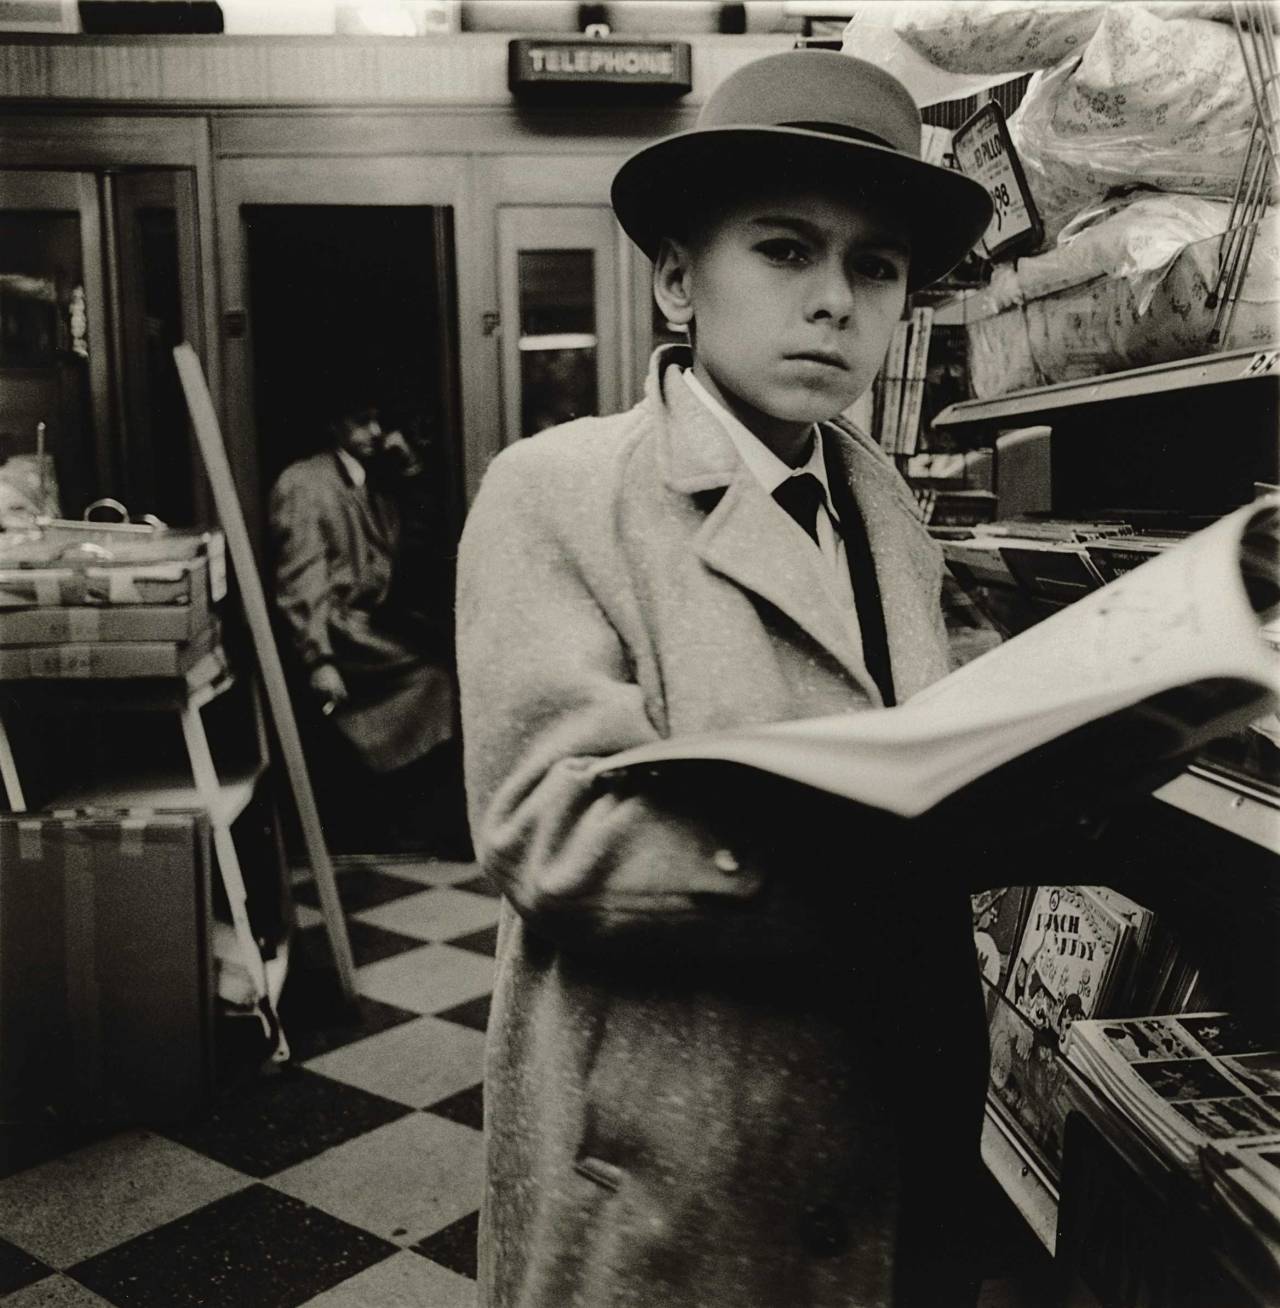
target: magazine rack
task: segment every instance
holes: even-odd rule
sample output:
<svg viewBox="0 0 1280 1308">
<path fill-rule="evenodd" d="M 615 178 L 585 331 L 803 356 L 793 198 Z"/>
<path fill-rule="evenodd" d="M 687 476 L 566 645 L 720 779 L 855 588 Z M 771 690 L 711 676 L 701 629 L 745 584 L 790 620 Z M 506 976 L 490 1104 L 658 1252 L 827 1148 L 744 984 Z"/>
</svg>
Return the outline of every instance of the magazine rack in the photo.
<svg viewBox="0 0 1280 1308">
<path fill-rule="evenodd" d="M 1056 1258 L 1066 1286 L 1064 1300 L 1073 1306 L 1097 1303 L 1149 1303 L 1168 1308 L 1261 1308 L 1277 1302 L 1275 1272 L 1258 1263 L 1256 1254 L 1204 1202 L 1203 1191 L 1182 1174 L 1168 1172 L 1156 1179 L 1134 1169 L 1105 1132 L 1085 1113 L 1072 1113 L 1065 1124 L 1063 1185 Z"/>
<path fill-rule="evenodd" d="M 1245 1233 L 1212 1204 L 1203 1185 L 1156 1153 L 1110 1105 L 1102 1092 L 1011 1004 L 984 982 L 993 1031 L 992 1076 L 982 1143 L 983 1160 L 1056 1263 L 1065 1289 L 1063 1301 L 1074 1308 L 1111 1303 L 1150 1303 L 1172 1308 L 1259 1308 L 1280 1301 L 1280 1278 Z M 1023 1103 L 1000 1046 L 1011 1037 L 1040 1059 L 1034 1102 Z"/>
<path fill-rule="evenodd" d="M 951 405 L 932 424 L 960 449 L 994 448 L 1002 432 L 1039 424 L 1052 429 L 1052 518 L 1064 521 L 1120 519 L 1142 525 L 1202 524 L 1253 498 L 1260 485 L 1280 482 L 1274 420 L 1280 385 L 1280 351 L 1238 350 Z M 1044 1083 L 1057 1091 L 1057 1158 L 1049 1166 L 1031 1133 L 994 1091 L 989 1097 L 982 1152 L 988 1168 L 1061 1269 L 1075 1305 L 1149 1302 L 1197 1308 L 1280 1302 L 1275 1268 L 1257 1262 L 1257 1237 L 1210 1202 L 1207 1189 L 1156 1155 L 1065 1059 L 1048 1052 Z M 1203 974 L 1274 1022 L 1276 1014 L 1274 944 L 1280 925 L 1280 798 L 1274 777 L 1257 776 L 1215 747 L 1145 800 L 1113 818 L 1105 836 L 1118 869 L 1142 874 L 1117 887 L 1165 916 L 1174 930 L 1194 940 Z M 991 995 L 1008 1025 L 1023 1019 L 1000 998 Z M 1109 879 L 1092 863 L 1075 876 L 1088 882 Z"/>
</svg>

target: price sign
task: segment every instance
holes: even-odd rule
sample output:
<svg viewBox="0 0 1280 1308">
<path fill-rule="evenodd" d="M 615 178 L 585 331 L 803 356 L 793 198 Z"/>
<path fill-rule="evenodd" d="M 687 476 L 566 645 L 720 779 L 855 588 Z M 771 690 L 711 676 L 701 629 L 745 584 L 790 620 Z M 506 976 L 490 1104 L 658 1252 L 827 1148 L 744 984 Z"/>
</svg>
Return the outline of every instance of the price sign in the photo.
<svg viewBox="0 0 1280 1308">
<path fill-rule="evenodd" d="M 993 259 L 1037 247 L 1043 238 L 1043 227 L 998 103 L 988 102 L 954 133 L 953 148 L 960 170 L 987 188 L 994 205 L 993 218 L 982 240 L 985 253 Z"/>
</svg>

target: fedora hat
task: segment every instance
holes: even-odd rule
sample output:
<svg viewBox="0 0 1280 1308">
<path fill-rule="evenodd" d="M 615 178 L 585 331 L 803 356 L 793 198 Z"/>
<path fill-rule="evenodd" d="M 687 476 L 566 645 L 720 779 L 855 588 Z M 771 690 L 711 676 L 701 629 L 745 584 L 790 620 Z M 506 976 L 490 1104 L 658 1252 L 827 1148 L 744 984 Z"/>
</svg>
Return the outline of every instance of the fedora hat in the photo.
<svg viewBox="0 0 1280 1308">
<path fill-rule="evenodd" d="M 871 63 L 833 51 L 793 50 L 758 59 L 736 70 L 711 93 L 692 129 L 666 137 L 639 150 L 622 165 L 612 182 L 611 201 L 621 226 L 650 259 L 655 259 L 662 237 L 679 234 L 684 219 L 728 188 L 738 191 L 745 185 L 829 185 L 884 204 L 909 230 L 912 244 L 908 288 L 916 289 L 942 277 L 972 249 L 991 219 L 992 203 L 984 187 L 962 174 L 921 160 L 921 116 L 909 92 L 895 77 Z"/>
</svg>

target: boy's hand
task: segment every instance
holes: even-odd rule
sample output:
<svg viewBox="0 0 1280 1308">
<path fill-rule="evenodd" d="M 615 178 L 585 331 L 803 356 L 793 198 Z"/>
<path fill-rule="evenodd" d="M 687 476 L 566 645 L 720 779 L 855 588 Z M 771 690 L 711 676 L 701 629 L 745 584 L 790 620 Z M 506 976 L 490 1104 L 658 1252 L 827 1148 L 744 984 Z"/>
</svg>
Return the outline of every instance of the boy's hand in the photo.
<svg viewBox="0 0 1280 1308">
<path fill-rule="evenodd" d="M 310 686 L 321 702 L 322 710 L 326 715 L 348 698 L 348 692 L 341 674 L 332 664 L 324 663 L 315 666 L 310 675 Z"/>
</svg>

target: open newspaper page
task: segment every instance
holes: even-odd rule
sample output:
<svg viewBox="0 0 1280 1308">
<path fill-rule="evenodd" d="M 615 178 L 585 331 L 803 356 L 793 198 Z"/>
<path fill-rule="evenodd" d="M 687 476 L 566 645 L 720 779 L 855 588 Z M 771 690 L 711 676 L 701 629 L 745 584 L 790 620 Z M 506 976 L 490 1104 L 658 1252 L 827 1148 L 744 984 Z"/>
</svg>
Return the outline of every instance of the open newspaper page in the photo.
<svg viewBox="0 0 1280 1308">
<path fill-rule="evenodd" d="M 917 817 L 983 776 L 1073 732 L 1080 737 L 1079 768 L 1092 768 L 1099 741 L 1080 729 L 1092 724 L 1122 724 L 1134 736 L 1126 765 L 1136 770 L 1161 758 L 1183 758 L 1214 737 L 1242 728 L 1277 704 L 1278 660 L 1259 635 L 1262 623 L 1280 599 L 1275 560 L 1280 549 L 1280 497 L 1270 497 L 1232 513 L 1168 551 L 964 666 L 901 706 L 672 739 L 600 759 L 595 769 L 602 774 L 712 760 L 759 770 L 904 817 Z"/>
</svg>

